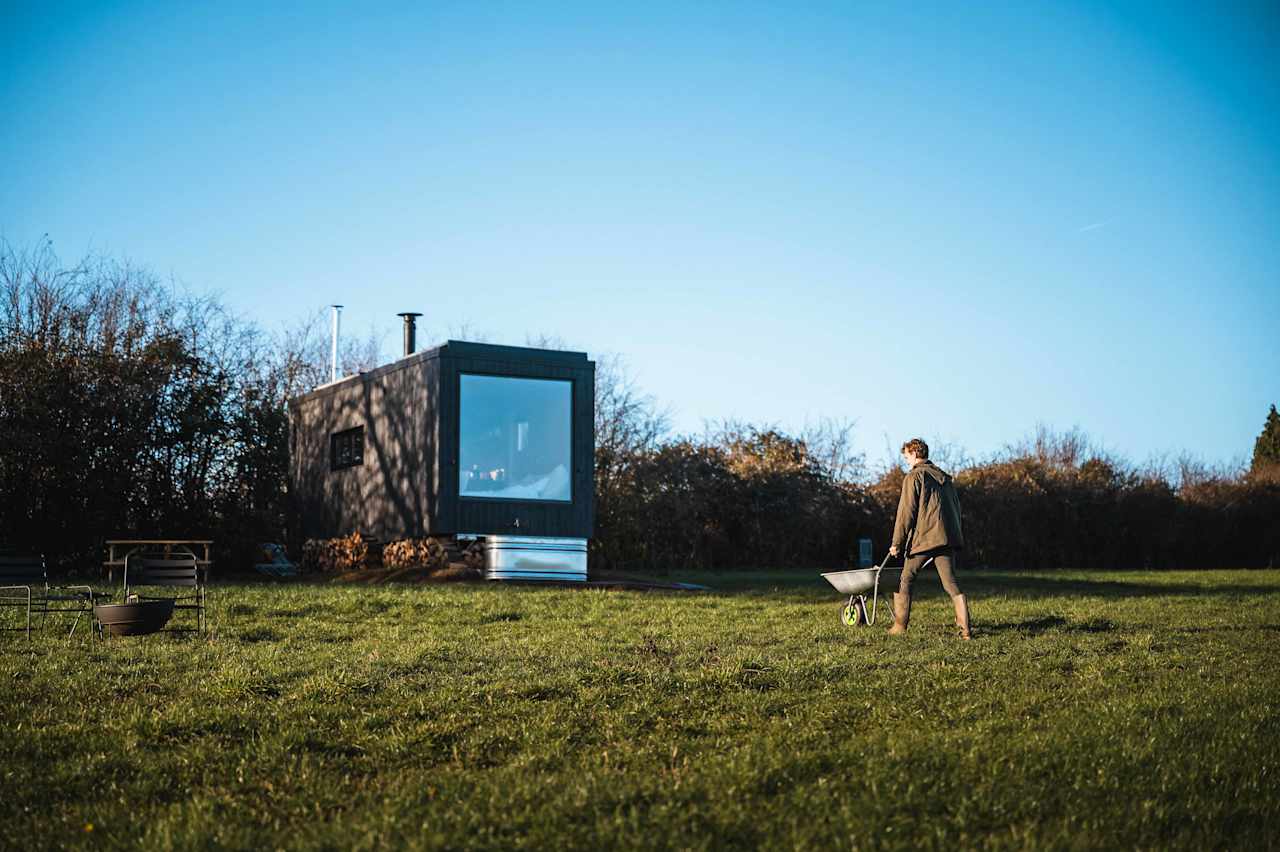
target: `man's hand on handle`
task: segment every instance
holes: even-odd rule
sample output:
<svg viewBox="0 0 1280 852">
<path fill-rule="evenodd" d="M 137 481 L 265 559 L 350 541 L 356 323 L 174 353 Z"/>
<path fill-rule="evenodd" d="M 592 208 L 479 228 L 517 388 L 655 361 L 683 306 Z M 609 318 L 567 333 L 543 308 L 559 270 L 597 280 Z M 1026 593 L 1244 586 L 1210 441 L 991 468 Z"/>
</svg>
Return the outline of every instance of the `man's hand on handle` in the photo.
<svg viewBox="0 0 1280 852">
<path fill-rule="evenodd" d="M 900 552 L 900 548 L 896 545 L 892 545 L 889 550 L 889 555 L 895 558 L 899 556 Z"/>
</svg>

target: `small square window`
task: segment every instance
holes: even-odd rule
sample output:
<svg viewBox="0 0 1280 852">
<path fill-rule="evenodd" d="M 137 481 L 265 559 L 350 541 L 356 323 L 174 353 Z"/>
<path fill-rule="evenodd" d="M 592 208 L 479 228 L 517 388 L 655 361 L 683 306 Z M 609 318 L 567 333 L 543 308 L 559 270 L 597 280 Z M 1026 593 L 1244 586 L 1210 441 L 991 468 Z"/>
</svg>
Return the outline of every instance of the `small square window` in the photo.
<svg viewBox="0 0 1280 852">
<path fill-rule="evenodd" d="M 364 428 L 361 426 L 331 434 L 331 470 L 338 470 L 363 465 Z"/>
</svg>

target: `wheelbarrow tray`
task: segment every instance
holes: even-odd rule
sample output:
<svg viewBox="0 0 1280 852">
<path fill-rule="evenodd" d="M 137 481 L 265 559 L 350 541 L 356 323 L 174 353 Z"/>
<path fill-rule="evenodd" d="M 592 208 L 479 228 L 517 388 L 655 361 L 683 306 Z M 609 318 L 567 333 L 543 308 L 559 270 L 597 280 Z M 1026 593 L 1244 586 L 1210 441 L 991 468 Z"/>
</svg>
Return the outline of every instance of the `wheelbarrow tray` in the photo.
<svg viewBox="0 0 1280 852">
<path fill-rule="evenodd" d="M 823 573 L 822 576 L 838 591 L 844 594 L 854 595 L 872 591 L 876 584 L 877 574 L 886 570 L 901 570 L 899 569 L 885 569 L 873 567 L 869 568 Z"/>
</svg>

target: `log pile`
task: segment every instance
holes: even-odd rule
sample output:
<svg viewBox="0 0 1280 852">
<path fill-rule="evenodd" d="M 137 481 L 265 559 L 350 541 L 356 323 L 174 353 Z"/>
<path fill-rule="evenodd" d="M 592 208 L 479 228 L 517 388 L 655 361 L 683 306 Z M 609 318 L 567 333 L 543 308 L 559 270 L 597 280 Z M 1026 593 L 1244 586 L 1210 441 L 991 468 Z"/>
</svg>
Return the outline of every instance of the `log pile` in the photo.
<svg viewBox="0 0 1280 852">
<path fill-rule="evenodd" d="M 472 541 L 468 542 L 449 539 L 446 547 L 449 567 L 459 571 L 467 571 L 482 573 L 484 569 L 485 561 L 483 545 L 478 541 Z"/>
<path fill-rule="evenodd" d="M 383 549 L 383 562 L 388 569 L 409 570 L 414 569 L 432 572 L 449 567 L 449 557 L 446 547 L 437 538 L 410 538 L 391 542 Z"/>
<path fill-rule="evenodd" d="M 479 541 L 470 543 L 463 554 L 463 560 L 466 567 L 471 570 L 478 572 L 483 572 L 485 567 L 485 554 L 483 545 Z"/>
<path fill-rule="evenodd" d="M 302 570 L 306 572 L 340 573 L 382 567 L 382 550 L 376 540 L 355 532 L 348 536 L 328 539 L 310 539 L 303 544 Z"/>
<path fill-rule="evenodd" d="M 340 581 L 365 582 L 463 580 L 479 579 L 484 575 L 484 546 L 478 541 L 458 541 L 450 537 L 433 537 L 400 539 L 381 546 L 377 539 L 356 532 L 347 537 L 307 540 L 303 547 L 301 568 L 304 572 L 334 574 Z"/>
</svg>

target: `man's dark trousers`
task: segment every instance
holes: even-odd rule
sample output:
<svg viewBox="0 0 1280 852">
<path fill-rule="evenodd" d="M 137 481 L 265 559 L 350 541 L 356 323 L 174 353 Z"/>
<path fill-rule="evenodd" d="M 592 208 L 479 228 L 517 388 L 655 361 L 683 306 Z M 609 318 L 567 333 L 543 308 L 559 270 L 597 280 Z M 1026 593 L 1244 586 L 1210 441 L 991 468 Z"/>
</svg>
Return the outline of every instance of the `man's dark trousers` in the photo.
<svg viewBox="0 0 1280 852">
<path fill-rule="evenodd" d="M 955 580 L 954 575 L 957 553 L 954 548 L 944 546 L 910 556 L 905 561 L 900 580 L 899 593 L 909 598 L 916 576 L 926 563 L 932 558 L 945 591 L 952 599 L 961 594 L 960 590 Z"/>
</svg>

